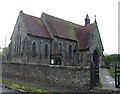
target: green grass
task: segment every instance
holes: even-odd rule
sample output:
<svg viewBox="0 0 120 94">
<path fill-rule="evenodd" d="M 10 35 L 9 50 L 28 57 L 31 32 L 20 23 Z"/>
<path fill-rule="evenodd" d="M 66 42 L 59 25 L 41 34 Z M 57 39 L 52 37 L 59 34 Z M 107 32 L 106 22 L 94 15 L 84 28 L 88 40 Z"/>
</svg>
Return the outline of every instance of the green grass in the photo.
<svg viewBox="0 0 120 94">
<path fill-rule="evenodd" d="M 100 77 L 99 79 L 99 83 L 96 84 L 98 85 L 95 85 L 99 88 L 102 88 L 102 83 Z"/>
<path fill-rule="evenodd" d="M 115 79 L 115 67 L 110 67 L 112 68 L 108 69 L 109 74 Z"/>
<path fill-rule="evenodd" d="M 12 82 L 10 81 L 4 80 L 3 79 L 2 84 L 13 89 L 19 89 L 23 90 L 27 92 L 33 92 L 33 94 L 37 94 L 34 92 L 38 92 L 41 93 L 46 92 L 50 94 L 52 94 L 52 92 L 45 89 L 38 88 L 24 85 Z"/>
<path fill-rule="evenodd" d="M 100 78 L 98 86 L 100 88 L 102 88 L 102 83 Z"/>
<path fill-rule="evenodd" d="M 6 86 L 16 90 L 16 89 L 20 89 L 26 91 L 24 92 L 28 92 L 24 94 L 29 94 L 27 93 L 32 94 L 45 94 L 43 93 L 50 94 L 66 94 L 63 92 L 57 92 L 45 89 L 33 87 L 31 86 L 24 85 L 10 81 L 6 80 L 2 80 L 2 84 Z"/>
</svg>

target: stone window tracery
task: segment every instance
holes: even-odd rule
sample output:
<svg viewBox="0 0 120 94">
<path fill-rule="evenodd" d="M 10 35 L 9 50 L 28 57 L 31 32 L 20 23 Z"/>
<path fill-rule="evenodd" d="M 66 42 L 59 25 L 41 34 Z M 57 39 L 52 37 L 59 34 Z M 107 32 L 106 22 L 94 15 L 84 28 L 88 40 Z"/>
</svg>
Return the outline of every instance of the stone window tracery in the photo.
<svg viewBox="0 0 120 94">
<path fill-rule="evenodd" d="M 62 45 L 61 41 L 58 45 L 58 55 L 59 53 L 62 57 Z"/>
<path fill-rule="evenodd" d="M 45 58 L 49 57 L 48 56 L 48 44 L 45 44 Z"/>
<path fill-rule="evenodd" d="M 72 45 L 70 44 L 68 49 L 69 53 L 68 56 L 69 54 L 69 58 L 72 58 Z"/>
<path fill-rule="evenodd" d="M 16 55 L 19 55 L 21 51 L 21 37 L 20 36 L 16 36 L 15 41 L 14 53 L 14 57 Z"/>
<path fill-rule="evenodd" d="M 36 56 L 36 42 L 33 42 L 32 45 L 32 57 L 35 58 Z"/>
</svg>

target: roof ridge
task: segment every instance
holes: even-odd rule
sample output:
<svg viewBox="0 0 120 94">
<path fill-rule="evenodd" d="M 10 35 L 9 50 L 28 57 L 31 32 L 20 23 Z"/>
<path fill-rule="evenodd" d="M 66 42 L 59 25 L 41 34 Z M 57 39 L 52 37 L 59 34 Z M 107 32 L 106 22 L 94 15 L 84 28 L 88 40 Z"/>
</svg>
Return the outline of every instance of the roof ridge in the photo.
<svg viewBox="0 0 120 94">
<path fill-rule="evenodd" d="M 87 27 L 91 26 L 95 24 L 93 23 L 79 27 L 77 27 L 74 29 L 81 28 L 89 28 Z"/>
<path fill-rule="evenodd" d="M 42 19 L 40 18 L 29 14 L 23 13 L 23 15 L 25 15 L 33 17 L 38 19 Z"/>
<path fill-rule="evenodd" d="M 28 27 L 30 30 L 30 34 L 36 36 L 44 37 L 45 38 L 49 38 L 49 34 L 50 35 L 47 30 L 46 25 L 45 27 L 44 23 L 41 18 L 37 17 L 24 13 L 23 12 L 23 16 L 25 20 L 27 25 L 28 25 Z M 42 29 L 39 28 L 43 27 L 42 28 Z M 41 25 L 40 23 L 41 21 Z M 31 23 L 31 21 L 32 21 L 32 22 Z M 42 27 L 42 25 L 43 25 L 43 26 Z M 35 28 L 34 29 L 34 27 L 35 27 Z M 43 31 L 44 31 L 44 32 L 43 33 Z M 47 32 L 47 33 L 46 34 L 46 32 Z"/>
<path fill-rule="evenodd" d="M 82 25 L 69 21 L 61 18 L 59 18 L 55 16 L 47 14 L 44 12 L 43 11 L 42 16 L 44 14 L 50 17 L 54 18 L 67 22 L 75 25 L 82 26 Z"/>
</svg>

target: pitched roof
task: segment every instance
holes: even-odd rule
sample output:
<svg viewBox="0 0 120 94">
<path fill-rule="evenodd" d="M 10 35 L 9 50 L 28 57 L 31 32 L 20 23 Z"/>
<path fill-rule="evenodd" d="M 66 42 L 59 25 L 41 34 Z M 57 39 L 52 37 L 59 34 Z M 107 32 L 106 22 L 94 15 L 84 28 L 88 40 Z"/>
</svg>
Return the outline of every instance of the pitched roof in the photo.
<svg viewBox="0 0 120 94">
<path fill-rule="evenodd" d="M 89 46 L 90 35 L 93 30 L 93 24 L 88 24 L 88 25 L 76 28 L 75 29 L 78 41 L 79 48 L 80 50 L 87 49 Z"/>
<path fill-rule="evenodd" d="M 64 20 L 50 15 L 43 13 L 41 17 L 41 18 L 39 18 L 26 14 L 23 13 L 23 15 L 30 29 L 32 35 L 37 36 L 49 38 L 51 38 L 50 33 L 46 27 L 47 27 L 45 23 L 43 22 L 44 18 L 43 20 L 42 16 L 44 16 L 45 20 L 46 21 L 54 35 L 62 38 L 74 40 L 78 41 L 78 45 L 77 49 L 82 50 L 87 49 L 89 47 L 89 43 L 90 35 L 93 30 L 93 24 L 89 24 L 85 26 L 83 26 L 67 21 Z"/>
<path fill-rule="evenodd" d="M 63 38 L 75 40 L 77 40 L 76 34 L 74 28 L 79 27 L 80 27 L 80 25 L 67 21 L 64 20 L 50 15 L 44 13 L 41 15 L 45 17 L 45 21 L 47 21 L 47 26 L 48 24 L 50 28 L 51 27 L 52 32 L 57 36 Z"/>
<path fill-rule="evenodd" d="M 25 20 L 27 23 L 27 24 L 29 27 L 31 34 L 31 35 L 43 37 L 47 38 L 51 38 L 49 33 L 48 32 L 48 31 L 45 25 L 41 19 L 27 14 L 23 13 L 23 16 Z"/>
</svg>

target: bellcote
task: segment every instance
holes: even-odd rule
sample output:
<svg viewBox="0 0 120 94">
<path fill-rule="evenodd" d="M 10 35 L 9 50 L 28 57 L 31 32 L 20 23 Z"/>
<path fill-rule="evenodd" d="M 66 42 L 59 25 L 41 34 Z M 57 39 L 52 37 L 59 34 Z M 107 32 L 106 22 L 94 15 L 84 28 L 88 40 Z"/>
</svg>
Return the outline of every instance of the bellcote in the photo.
<svg viewBox="0 0 120 94">
<path fill-rule="evenodd" d="M 85 25 L 90 24 L 90 20 L 88 14 L 86 14 L 85 21 Z"/>
</svg>

